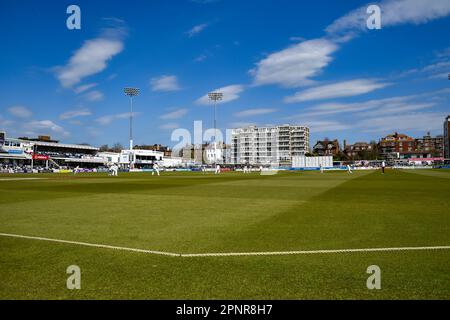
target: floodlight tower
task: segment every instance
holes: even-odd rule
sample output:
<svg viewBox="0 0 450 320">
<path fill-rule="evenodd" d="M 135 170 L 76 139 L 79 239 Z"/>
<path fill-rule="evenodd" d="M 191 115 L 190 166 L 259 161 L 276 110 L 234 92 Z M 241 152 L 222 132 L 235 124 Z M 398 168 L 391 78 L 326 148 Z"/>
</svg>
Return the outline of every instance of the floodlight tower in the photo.
<svg viewBox="0 0 450 320">
<path fill-rule="evenodd" d="M 133 97 L 139 95 L 139 88 L 133 88 L 128 87 L 124 88 L 124 94 L 130 97 L 130 119 L 129 138 L 129 142 L 130 144 L 129 147 L 131 151 L 133 148 L 132 124 L 133 116 Z"/>
<path fill-rule="evenodd" d="M 217 130 L 216 121 L 216 112 L 217 102 L 223 99 L 223 93 L 221 92 L 211 92 L 207 94 L 209 98 L 213 103 L 214 107 L 214 142 L 216 143 Z"/>
</svg>

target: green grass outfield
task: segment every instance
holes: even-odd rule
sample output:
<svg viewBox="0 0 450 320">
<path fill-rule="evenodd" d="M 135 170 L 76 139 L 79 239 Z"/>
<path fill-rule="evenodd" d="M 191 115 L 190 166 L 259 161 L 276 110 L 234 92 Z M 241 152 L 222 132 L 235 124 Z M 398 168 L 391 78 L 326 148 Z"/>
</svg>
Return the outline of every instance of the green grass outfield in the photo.
<svg viewBox="0 0 450 320">
<path fill-rule="evenodd" d="M 344 172 L 289 172 L 266 177 L 256 174 L 226 173 L 219 176 L 199 173 L 163 173 L 159 178 L 146 173 L 121 174 L 117 177 L 109 177 L 105 174 L 80 174 L 0 175 L 0 233 L 14 234 L 141 249 L 188 254 L 192 253 L 253 252 L 430 246 L 450 246 L 450 170 L 398 171 L 389 170 L 384 176 L 378 171 L 356 172 L 352 175 Z M 450 299 L 450 250 L 332 253 L 254 256 L 175 257 L 70 244 L 0 236 L 0 299 L 7 299 L 338 299 Z M 375 264 L 381 268 L 382 290 L 368 290 L 366 286 L 366 268 Z M 66 285 L 66 267 L 77 264 L 81 269 L 81 290 L 67 290 Z M 5 180 L 18 177 L 44 179 L 30 180 Z"/>
</svg>

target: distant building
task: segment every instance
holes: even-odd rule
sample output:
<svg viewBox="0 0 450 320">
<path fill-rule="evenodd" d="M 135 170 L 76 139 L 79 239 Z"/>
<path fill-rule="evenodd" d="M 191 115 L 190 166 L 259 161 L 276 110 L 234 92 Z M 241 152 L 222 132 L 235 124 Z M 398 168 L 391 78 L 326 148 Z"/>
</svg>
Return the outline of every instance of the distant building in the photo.
<svg viewBox="0 0 450 320">
<path fill-rule="evenodd" d="M 309 152 L 309 128 L 305 126 L 300 126 L 285 124 L 287 125 L 257 127 L 253 126 L 242 128 L 236 128 L 231 131 L 231 144 L 229 154 L 231 164 L 269 165 L 275 165 L 288 166 L 292 165 L 292 157 L 297 156 L 302 156 Z"/>
<path fill-rule="evenodd" d="M 444 141 L 443 136 L 432 137 L 429 132 L 424 137 L 415 139 L 404 134 L 395 133 L 387 136 L 381 139 L 379 145 L 380 155 L 385 158 L 399 159 L 443 157 Z"/>
<path fill-rule="evenodd" d="M 420 152 L 431 153 L 433 157 L 444 157 L 444 137 L 441 135 L 435 136 L 437 137 L 432 137 L 429 131 L 426 135 L 421 138 L 416 139 L 416 151 Z"/>
<path fill-rule="evenodd" d="M 120 154 L 119 162 L 121 166 L 126 167 L 130 166 L 131 169 L 149 169 L 153 168 L 154 163 L 158 163 L 162 161 L 164 157 L 164 153 L 159 151 L 134 149 L 132 150 L 122 150 Z"/>
<path fill-rule="evenodd" d="M 225 161 L 225 155 L 226 145 L 221 142 L 213 143 L 205 143 L 193 145 L 187 145 L 179 150 L 175 150 L 173 154 L 183 158 L 185 162 L 190 162 L 197 165 L 203 164 L 207 164 L 222 163 Z"/>
<path fill-rule="evenodd" d="M 403 154 L 414 152 L 416 151 L 416 143 L 415 139 L 404 134 L 400 134 L 396 132 L 380 139 L 379 146 L 379 151 L 381 156 L 387 159 L 390 158 L 395 159 L 400 158 L 400 155 Z"/>
<path fill-rule="evenodd" d="M 313 154 L 315 154 L 319 156 L 335 156 L 339 154 L 341 150 L 340 149 L 339 143 L 337 139 L 333 140 L 327 140 L 317 141 L 313 148 Z"/>
<path fill-rule="evenodd" d="M 172 150 L 167 146 L 166 146 L 159 144 L 156 144 L 152 145 L 137 145 L 132 149 L 142 150 L 146 150 L 162 152 L 164 153 L 164 156 L 169 157 L 172 155 Z"/>
<path fill-rule="evenodd" d="M 203 150 L 204 150 L 204 157 L 203 162 L 205 162 L 209 164 L 222 163 L 224 162 L 225 150 L 225 146 L 223 143 L 219 142 L 214 142 L 205 146 Z"/>
<path fill-rule="evenodd" d="M 450 158 L 450 115 L 446 117 L 444 123 L 444 155 L 446 159 Z"/>
<path fill-rule="evenodd" d="M 369 152 L 373 151 L 373 145 L 365 142 L 356 142 L 356 143 L 349 145 L 345 145 L 344 150 L 344 152 L 348 157 L 353 158 L 358 156 L 362 153 L 365 152 Z"/>
<path fill-rule="evenodd" d="M 36 138 L 21 137 L 17 139 L 20 139 L 18 140 L 34 141 L 47 142 L 56 143 L 60 142 L 57 140 L 51 139 L 51 136 L 45 135 L 41 135 Z"/>
<path fill-rule="evenodd" d="M 107 165 L 115 163 L 115 164 L 119 164 L 120 162 L 120 153 L 116 152 L 106 151 L 101 151 L 99 152 L 98 152 L 97 156 L 103 158 L 105 163 Z"/>
<path fill-rule="evenodd" d="M 99 149 L 88 145 L 59 143 L 57 140 L 52 140 L 50 136 L 40 136 L 37 138 L 31 138 L 23 137 L 18 139 L 8 138 L 4 133 L 2 142 L 0 146 L 0 164 L 15 166 L 33 165 L 32 166 L 49 168 L 50 167 L 66 167 L 71 168 L 81 166 L 88 168 L 93 168 L 101 166 L 105 164 L 104 159 L 97 156 Z"/>
</svg>

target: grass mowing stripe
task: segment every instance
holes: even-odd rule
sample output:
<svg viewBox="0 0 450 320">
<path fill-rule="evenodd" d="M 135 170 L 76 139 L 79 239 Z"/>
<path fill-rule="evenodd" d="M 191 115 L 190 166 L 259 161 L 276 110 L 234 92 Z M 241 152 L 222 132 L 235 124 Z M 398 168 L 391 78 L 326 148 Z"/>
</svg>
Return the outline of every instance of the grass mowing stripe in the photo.
<svg viewBox="0 0 450 320">
<path fill-rule="evenodd" d="M 206 253 L 186 254 L 140 249 L 115 246 L 100 244 L 94 244 L 90 243 L 56 239 L 41 237 L 20 235 L 14 234 L 0 233 L 0 236 L 19 238 L 62 243 L 79 245 L 93 247 L 121 250 L 142 253 L 180 257 L 215 257 L 238 256 L 258 256 L 281 255 L 315 254 L 340 253 L 372 252 L 412 251 L 425 250 L 445 250 L 450 249 L 450 246 L 432 246 L 410 247 L 373 248 L 345 249 L 319 250 L 290 251 L 270 252 L 247 252 L 235 253 L 231 252 L 227 253 Z"/>
<path fill-rule="evenodd" d="M 405 169 L 401 171 L 404 172 L 411 173 L 419 175 L 432 177 L 437 178 L 449 179 L 450 177 L 450 173 L 446 171 L 432 171 L 429 169 Z"/>
</svg>

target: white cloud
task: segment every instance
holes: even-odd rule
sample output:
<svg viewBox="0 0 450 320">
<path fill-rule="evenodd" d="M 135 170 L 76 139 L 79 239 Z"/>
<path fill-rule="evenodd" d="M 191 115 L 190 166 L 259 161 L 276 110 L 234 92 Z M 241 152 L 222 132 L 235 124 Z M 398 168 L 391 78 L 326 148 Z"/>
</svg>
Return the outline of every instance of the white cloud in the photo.
<svg viewBox="0 0 450 320">
<path fill-rule="evenodd" d="M 307 40 L 306 38 L 298 36 L 293 36 L 289 38 L 290 41 L 297 42 L 302 42 Z"/>
<path fill-rule="evenodd" d="M 431 79 L 448 79 L 448 77 L 449 73 L 445 72 L 446 73 L 437 73 L 429 76 L 428 78 Z"/>
<path fill-rule="evenodd" d="M 436 63 L 428 65 L 421 70 L 424 72 L 435 73 L 444 71 L 450 69 L 450 61 L 441 61 Z"/>
<path fill-rule="evenodd" d="M 450 68 L 450 61 L 446 60 L 447 57 L 441 56 L 441 59 L 431 64 L 429 64 L 421 68 L 414 68 L 400 73 L 399 77 L 405 77 L 418 74 L 422 74 L 427 75 L 428 78 L 440 78 L 444 75 L 448 76 L 448 71 Z"/>
<path fill-rule="evenodd" d="M 244 91 L 244 86 L 242 85 L 232 85 L 224 87 L 213 90 L 215 92 L 222 92 L 223 94 L 223 99 L 217 102 L 220 103 L 225 103 L 230 102 L 239 98 L 239 94 Z M 209 99 L 208 94 L 206 94 L 200 98 L 196 101 L 197 104 L 204 105 L 209 105 L 212 103 Z"/>
<path fill-rule="evenodd" d="M 229 124 L 229 127 L 232 128 L 243 128 L 251 126 L 255 126 L 257 124 L 253 122 L 233 122 Z"/>
<path fill-rule="evenodd" d="M 23 106 L 13 106 L 8 109 L 9 113 L 16 117 L 21 118 L 28 118 L 32 116 L 32 111 L 27 108 Z"/>
<path fill-rule="evenodd" d="M 162 75 L 164 76 L 156 77 L 152 78 L 150 82 L 152 90 L 153 91 L 161 91 L 163 92 L 176 91 L 180 90 L 180 86 L 179 86 L 177 77 L 173 75 Z"/>
<path fill-rule="evenodd" d="M 92 112 L 88 109 L 75 109 L 77 110 L 73 110 L 67 111 L 61 114 L 59 117 L 61 120 L 65 120 L 72 119 L 77 117 L 88 116 L 92 114 Z"/>
<path fill-rule="evenodd" d="M 378 3 L 382 11 L 381 15 L 382 27 L 392 26 L 409 23 L 414 24 L 422 24 L 446 16 L 450 14 L 450 1 L 446 0 L 386 0 Z M 366 24 L 367 16 L 366 11 L 368 4 L 352 11 L 336 20 L 326 28 L 326 31 L 331 34 L 353 32 L 357 32 L 367 30 Z"/>
<path fill-rule="evenodd" d="M 195 62 L 201 62 L 207 59 L 208 57 L 208 55 L 204 53 L 201 54 L 194 59 Z"/>
<path fill-rule="evenodd" d="M 312 78 L 320 74 L 330 63 L 333 59 L 332 54 L 338 50 L 340 45 L 351 40 L 359 33 L 367 29 L 366 22 L 368 16 L 366 10 L 369 4 L 352 11 L 336 20 L 326 28 L 326 37 L 304 41 L 272 54 L 258 62 L 255 68 L 249 71 L 254 77 L 254 85 L 276 84 L 285 87 L 299 87 L 313 83 Z M 386 0 L 379 3 L 382 10 L 382 26 L 393 26 L 406 23 L 421 24 L 450 14 L 450 0 Z M 290 40 L 302 40 L 294 37 Z"/>
<path fill-rule="evenodd" d="M 71 135 L 64 128 L 54 123 L 53 121 L 49 120 L 34 120 L 24 124 L 24 129 L 25 127 L 27 131 L 25 133 L 30 135 L 51 134 L 55 134 L 63 136 L 66 136 Z"/>
<path fill-rule="evenodd" d="M 435 91 L 423 93 L 415 95 L 394 97 L 381 99 L 376 99 L 363 102 L 351 103 L 329 103 L 316 105 L 305 110 L 306 111 L 288 118 L 290 120 L 297 120 L 311 127 L 311 132 L 320 132 L 344 130 L 355 130 L 369 132 L 386 133 L 396 131 L 406 131 L 421 132 L 441 129 L 442 124 L 445 114 L 437 112 L 426 112 L 437 104 L 429 101 L 429 97 L 435 95 Z"/>
<path fill-rule="evenodd" d="M 246 117 L 262 115 L 276 112 L 277 110 L 278 109 L 268 108 L 258 108 L 254 109 L 249 109 L 245 110 L 235 113 L 234 114 L 235 117 Z"/>
<path fill-rule="evenodd" d="M 285 87 L 297 87 L 310 84 L 312 83 L 311 77 L 317 76 L 332 60 L 331 54 L 335 52 L 338 48 L 336 44 L 326 39 L 316 39 L 312 40 L 308 40 L 271 54 L 262 60 L 258 62 L 256 68 L 250 71 L 254 78 L 255 85 L 276 84 Z"/>
<path fill-rule="evenodd" d="M 74 89 L 74 92 L 77 94 L 82 93 L 93 88 L 93 87 L 97 86 L 97 83 L 89 83 L 91 84 L 81 85 L 79 86 Z"/>
<path fill-rule="evenodd" d="M 190 37 L 192 37 L 198 34 L 204 30 L 209 25 L 206 23 L 202 23 L 204 24 L 200 24 L 193 27 L 188 31 L 185 33 Z"/>
<path fill-rule="evenodd" d="M 369 79 L 354 79 L 356 80 L 344 81 L 331 84 L 315 87 L 298 92 L 295 95 L 284 98 L 286 103 L 292 103 L 315 100 L 327 99 L 356 96 L 370 92 L 384 87 L 388 85 L 387 83 L 382 83 Z"/>
<path fill-rule="evenodd" d="M 103 100 L 104 96 L 103 93 L 97 90 L 92 90 L 94 91 L 90 91 L 85 94 L 84 97 L 86 100 L 94 102 L 95 101 L 99 101 Z"/>
<path fill-rule="evenodd" d="M 72 120 L 68 122 L 71 124 L 74 125 L 82 125 L 82 122 L 79 120 Z"/>
<path fill-rule="evenodd" d="M 331 121 L 323 120 L 315 120 L 307 121 L 309 120 L 304 120 L 301 125 L 307 125 L 310 129 L 311 132 L 317 133 L 333 131 L 337 131 L 346 130 L 351 128 L 352 127 L 348 125 L 337 121 L 329 120 Z"/>
<path fill-rule="evenodd" d="M 436 53 L 436 56 L 439 58 L 445 58 L 450 57 L 450 47 L 447 48 Z"/>
<path fill-rule="evenodd" d="M 408 112 L 422 110 L 431 108 L 435 106 L 435 103 L 404 103 L 406 104 L 394 106 L 384 105 L 379 108 L 374 109 L 370 111 L 364 112 L 362 115 L 365 117 L 370 117 L 374 116 L 374 117 L 383 115 L 387 116 L 396 115 L 400 115 L 404 114 Z"/>
<path fill-rule="evenodd" d="M 14 121 L 5 119 L 0 115 L 0 127 L 1 125 L 2 129 L 6 129 L 10 126 L 14 124 Z"/>
<path fill-rule="evenodd" d="M 165 120 L 172 119 L 178 119 L 182 117 L 187 114 L 188 110 L 183 108 L 181 109 L 175 110 L 160 116 L 161 119 L 167 119 Z"/>
<path fill-rule="evenodd" d="M 97 118 L 95 121 L 101 125 L 107 125 L 116 120 L 127 119 L 129 119 L 130 115 L 129 111 L 128 113 L 115 114 L 111 115 L 107 115 Z M 133 117 L 140 114 L 141 113 L 133 112 Z"/>
<path fill-rule="evenodd" d="M 380 99 L 376 99 L 363 102 L 351 103 L 330 103 L 320 104 L 306 109 L 302 116 L 307 117 L 320 117 L 328 115 L 334 115 L 344 113 L 351 114 L 357 116 L 366 116 L 386 114 L 400 114 L 404 112 L 425 109 L 433 107 L 436 104 L 428 102 L 413 101 L 413 100 L 427 95 L 423 94 L 424 95 L 417 95 L 403 96 Z"/>
<path fill-rule="evenodd" d="M 363 131 L 370 132 L 380 132 L 384 133 L 396 131 L 406 131 L 423 132 L 437 130 L 442 130 L 442 123 L 446 114 L 437 112 L 419 112 L 417 113 L 401 114 L 390 116 L 385 115 L 376 117 L 370 117 L 359 122 L 358 125 Z"/>
<path fill-rule="evenodd" d="M 179 128 L 179 125 L 176 123 L 166 123 L 168 124 L 164 124 L 159 127 L 160 129 L 165 130 L 173 130 Z"/>
<path fill-rule="evenodd" d="M 65 66 L 55 68 L 56 75 L 62 86 L 68 88 L 78 84 L 84 78 L 98 73 L 104 70 L 107 66 L 107 62 L 111 60 L 116 55 L 122 51 L 124 46 L 121 37 L 123 34 L 123 29 L 110 29 L 98 38 L 85 41 L 82 46 L 74 53 Z"/>
</svg>

